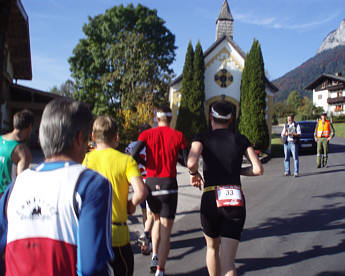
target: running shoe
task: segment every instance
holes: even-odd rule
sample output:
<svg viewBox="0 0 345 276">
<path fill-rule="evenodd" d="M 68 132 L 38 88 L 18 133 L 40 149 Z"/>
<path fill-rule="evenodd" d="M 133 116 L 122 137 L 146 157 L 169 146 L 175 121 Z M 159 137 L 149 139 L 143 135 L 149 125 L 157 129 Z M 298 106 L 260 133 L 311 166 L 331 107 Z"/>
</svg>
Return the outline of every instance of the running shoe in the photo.
<svg viewBox="0 0 345 276">
<path fill-rule="evenodd" d="M 157 256 L 153 256 L 152 259 L 150 269 L 152 273 L 155 273 L 157 269 L 158 263 L 158 258 Z"/>
<path fill-rule="evenodd" d="M 157 270 L 155 274 L 155 276 L 164 276 L 164 272 L 160 270 Z"/>
</svg>

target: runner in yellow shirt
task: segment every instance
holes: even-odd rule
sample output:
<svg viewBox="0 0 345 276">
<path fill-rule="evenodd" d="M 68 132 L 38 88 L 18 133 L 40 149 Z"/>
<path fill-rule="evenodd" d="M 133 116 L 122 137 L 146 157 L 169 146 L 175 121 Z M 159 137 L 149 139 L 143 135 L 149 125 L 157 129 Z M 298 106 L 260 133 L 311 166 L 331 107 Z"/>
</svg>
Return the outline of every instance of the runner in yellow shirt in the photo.
<svg viewBox="0 0 345 276">
<path fill-rule="evenodd" d="M 89 168 L 98 172 L 107 178 L 111 182 L 113 190 L 112 207 L 112 245 L 115 257 L 113 264 L 114 274 L 123 276 L 133 275 L 134 265 L 134 257 L 130 243 L 129 230 L 126 222 L 129 214 L 134 213 L 137 205 L 146 199 L 147 191 L 143 182 L 136 162 L 131 156 L 122 153 L 116 150 L 118 138 L 117 126 L 113 119 L 108 116 L 100 116 L 95 121 L 93 125 L 92 138 L 96 144 L 96 148 L 92 151 L 86 154 L 83 164 Z M 133 194 L 132 198 L 128 200 L 129 184 L 133 186 Z"/>
</svg>

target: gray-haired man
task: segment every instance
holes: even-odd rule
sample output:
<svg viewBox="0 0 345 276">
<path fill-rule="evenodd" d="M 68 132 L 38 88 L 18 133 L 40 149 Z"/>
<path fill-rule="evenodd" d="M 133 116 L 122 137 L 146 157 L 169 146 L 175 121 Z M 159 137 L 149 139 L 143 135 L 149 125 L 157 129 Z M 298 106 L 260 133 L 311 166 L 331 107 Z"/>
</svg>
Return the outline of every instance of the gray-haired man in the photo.
<svg viewBox="0 0 345 276">
<path fill-rule="evenodd" d="M 43 113 L 39 131 L 40 143 L 45 156 L 45 161 L 34 168 L 26 170 L 19 175 L 14 183 L 9 186 L 0 202 L 0 275 L 60 275 L 113 275 L 108 263 L 112 257 L 110 228 L 111 206 L 111 198 L 112 192 L 110 184 L 106 179 L 97 173 L 80 166 L 87 148 L 87 144 L 91 126 L 92 116 L 86 105 L 70 99 L 60 98 L 54 100 L 47 105 Z"/>
</svg>

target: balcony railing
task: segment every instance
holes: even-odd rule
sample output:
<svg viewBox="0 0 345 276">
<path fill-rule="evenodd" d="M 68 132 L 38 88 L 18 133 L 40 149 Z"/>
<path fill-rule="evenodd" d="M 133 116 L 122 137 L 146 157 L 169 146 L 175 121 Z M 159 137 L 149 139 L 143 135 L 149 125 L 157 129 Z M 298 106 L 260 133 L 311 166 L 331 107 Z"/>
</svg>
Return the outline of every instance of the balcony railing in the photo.
<svg viewBox="0 0 345 276">
<path fill-rule="evenodd" d="M 327 99 L 327 103 L 330 104 L 336 104 L 345 103 L 345 96 L 341 96 L 343 97 L 329 98 Z"/>
<path fill-rule="evenodd" d="M 336 84 L 325 84 L 321 85 L 314 90 L 316 91 L 328 90 L 330 91 L 343 90 L 345 87 L 345 83 L 340 83 Z"/>
</svg>

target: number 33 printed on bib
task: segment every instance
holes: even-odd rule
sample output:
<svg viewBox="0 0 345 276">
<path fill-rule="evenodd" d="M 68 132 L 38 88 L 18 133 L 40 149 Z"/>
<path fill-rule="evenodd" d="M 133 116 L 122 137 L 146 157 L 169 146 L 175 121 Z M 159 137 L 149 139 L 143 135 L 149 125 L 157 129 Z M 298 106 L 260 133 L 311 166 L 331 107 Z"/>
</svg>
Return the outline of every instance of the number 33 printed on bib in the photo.
<svg viewBox="0 0 345 276">
<path fill-rule="evenodd" d="M 241 189 L 239 186 L 228 185 L 226 186 L 221 186 L 217 187 L 215 191 L 216 193 L 216 199 L 217 207 L 226 207 L 230 206 L 241 207 L 243 206 L 243 197 Z"/>
</svg>

